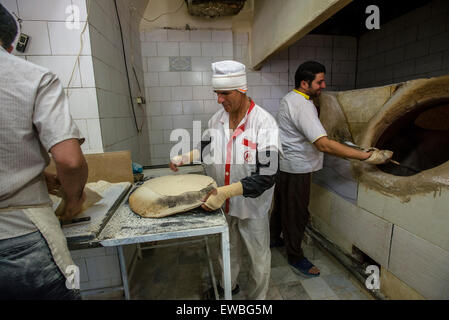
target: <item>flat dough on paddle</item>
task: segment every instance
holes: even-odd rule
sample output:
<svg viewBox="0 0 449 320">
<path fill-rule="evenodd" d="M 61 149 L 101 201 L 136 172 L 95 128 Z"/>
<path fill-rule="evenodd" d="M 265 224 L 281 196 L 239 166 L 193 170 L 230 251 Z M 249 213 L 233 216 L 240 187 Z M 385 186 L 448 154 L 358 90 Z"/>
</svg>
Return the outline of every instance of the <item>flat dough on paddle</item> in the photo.
<svg viewBox="0 0 449 320">
<path fill-rule="evenodd" d="M 190 210 L 199 206 L 202 204 L 202 199 L 212 190 L 217 187 L 216 182 L 210 177 L 203 175 L 189 174 L 183 175 L 169 175 L 156 178 L 147 181 L 134 191 L 129 198 L 129 204 L 131 209 L 136 213 L 143 217 L 159 218 Z"/>
</svg>

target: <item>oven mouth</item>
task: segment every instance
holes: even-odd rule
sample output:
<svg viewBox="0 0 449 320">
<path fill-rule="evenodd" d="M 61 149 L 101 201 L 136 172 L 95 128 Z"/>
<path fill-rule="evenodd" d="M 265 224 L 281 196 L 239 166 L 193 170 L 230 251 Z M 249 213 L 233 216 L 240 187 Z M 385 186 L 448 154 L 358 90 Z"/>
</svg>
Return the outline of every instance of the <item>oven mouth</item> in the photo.
<svg viewBox="0 0 449 320">
<path fill-rule="evenodd" d="M 375 146 L 380 149 L 385 149 L 393 151 L 393 159 L 401 164 L 399 165 L 390 162 L 376 167 L 383 172 L 397 176 L 413 176 L 423 171 L 438 167 L 449 160 L 449 98 L 443 98 L 416 105 L 412 110 L 402 115 L 388 126 L 381 134 Z"/>
<path fill-rule="evenodd" d="M 449 74 L 441 77 L 412 80 L 390 86 L 391 95 L 368 121 L 359 136 L 357 144 L 365 148 L 375 146 L 380 149 L 388 149 L 393 151 L 393 159 L 400 163 L 399 166 L 392 163 L 377 166 L 368 164 L 362 161 L 352 161 L 354 177 L 365 186 L 388 196 L 395 196 L 404 202 L 410 201 L 412 196 L 420 194 L 432 193 L 436 196 L 449 187 Z M 375 88 L 363 92 L 368 96 L 377 92 Z"/>
</svg>

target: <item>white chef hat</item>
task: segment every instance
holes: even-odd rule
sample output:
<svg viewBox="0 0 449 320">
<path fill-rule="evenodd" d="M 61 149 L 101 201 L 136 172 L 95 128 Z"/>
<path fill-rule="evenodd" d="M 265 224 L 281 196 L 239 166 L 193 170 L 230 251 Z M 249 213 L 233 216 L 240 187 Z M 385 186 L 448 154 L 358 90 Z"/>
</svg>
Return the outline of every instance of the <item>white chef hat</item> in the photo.
<svg viewBox="0 0 449 320">
<path fill-rule="evenodd" d="M 230 60 L 226 60 L 212 63 L 213 76 L 212 74 L 212 85 L 215 90 L 224 91 L 233 90 L 237 90 L 245 94 L 247 90 L 247 81 L 246 76 L 245 65 L 236 61 Z"/>
</svg>

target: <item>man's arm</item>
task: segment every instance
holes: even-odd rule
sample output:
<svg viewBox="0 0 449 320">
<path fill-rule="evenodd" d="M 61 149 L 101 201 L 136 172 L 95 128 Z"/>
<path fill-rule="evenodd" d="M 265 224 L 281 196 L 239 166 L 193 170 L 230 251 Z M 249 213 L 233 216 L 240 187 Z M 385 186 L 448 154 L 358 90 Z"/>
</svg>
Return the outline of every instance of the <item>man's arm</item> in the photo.
<svg viewBox="0 0 449 320">
<path fill-rule="evenodd" d="M 169 167 L 172 171 L 176 172 L 178 171 L 178 167 L 180 166 L 198 161 L 202 161 L 202 153 L 205 147 L 211 143 L 211 140 L 203 141 L 202 139 L 200 146 L 200 150 L 196 149 L 194 149 L 184 154 L 176 156 L 171 159 L 170 158 Z"/>
<path fill-rule="evenodd" d="M 257 152 L 256 163 L 256 171 L 249 176 L 241 180 L 243 187 L 243 196 L 246 197 L 254 198 L 258 197 L 264 192 L 270 188 L 275 184 L 276 177 L 279 171 L 278 165 L 279 161 L 279 155 L 277 151 L 266 150 L 261 152 Z M 263 159 L 261 162 L 261 155 Z"/>
<path fill-rule="evenodd" d="M 325 135 L 314 142 L 314 146 L 315 145 L 319 151 L 340 157 L 360 160 L 366 160 L 371 156 L 372 152 L 367 152 L 355 149 L 330 139 Z"/>
<path fill-rule="evenodd" d="M 88 174 L 88 166 L 80 147 L 78 139 L 68 139 L 54 145 L 50 150 L 56 165 L 57 175 L 66 198 L 66 208 L 65 212 L 61 218 L 63 220 L 68 220 L 72 218 L 80 212 L 85 198 L 84 189 Z"/>
<path fill-rule="evenodd" d="M 367 152 L 355 149 L 344 145 L 328 138 L 326 132 L 319 119 L 315 108 L 310 105 L 305 105 L 301 108 L 295 108 L 286 104 L 290 112 L 292 121 L 296 127 L 308 140 L 314 144 L 319 151 L 334 155 L 340 157 L 360 160 L 365 161 L 368 163 L 377 164 L 385 162 L 390 158 L 391 158 L 392 152 L 384 150 L 380 150 Z M 287 102 L 281 101 L 281 104 Z"/>
<path fill-rule="evenodd" d="M 324 136 L 318 139 L 314 143 L 319 151 L 334 155 L 341 157 L 360 160 L 364 161 L 367 163 L 376 165 L 385 163 L 392 158 L 393 152 L 389 150 L 380 150 L 375 148 L 371 151 L 366 152 L 349 147 L 339 143 Z"/>
<path fill-rule="evenodd" d="M 47 190 L 49 194 L 56 194 L 56 192 L 61 186 L 60 182 L 57 176 L 48 172 L 44 171 L 44 175 L 47 187 Z"/>
</svg>

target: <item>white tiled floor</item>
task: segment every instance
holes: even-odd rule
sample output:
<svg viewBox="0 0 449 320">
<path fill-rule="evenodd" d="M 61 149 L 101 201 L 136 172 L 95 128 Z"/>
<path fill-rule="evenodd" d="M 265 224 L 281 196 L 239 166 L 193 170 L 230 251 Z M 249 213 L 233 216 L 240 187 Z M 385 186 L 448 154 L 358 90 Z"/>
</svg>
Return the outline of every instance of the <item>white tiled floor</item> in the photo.
<svg viewBox="0 0 449 320">
<path fill-rule="evenodd" d="M 143 259 L 137 261 L 130 284 L 131 299 L 163 300 L 168 299 L 197 300 L 201 299 L 202 293 L 212 286 L 209 274 L 206 254 L 203 243 L 198 243 L 143 250 Z M 312 278 L 307 278 L 293 272 L 287 262 L 285 248 L 272 248 L 272 263 L 270 285 L 266 300 L 366 300 L 373 299 L 342 265 L 327 253 L 322 251 L 316 246 L 310 245 L 303 248 L 308 257 L 321 271 L 320 277 Z M 248 257 L 245 255 L 238 281 L 241 290 L 239 294 L 233 296 L 233 300 L 242 300 L 246 298 L 245 293 L 248 275 Z M 217 276 L 217 258 L 219 241 L 218 237 L 214 237 L 209 240 L 212 258 Z M 87 299 L 123 299 L 121 292 L 113 295 L 105 296 L 91 296 Z"/>
</svg>

